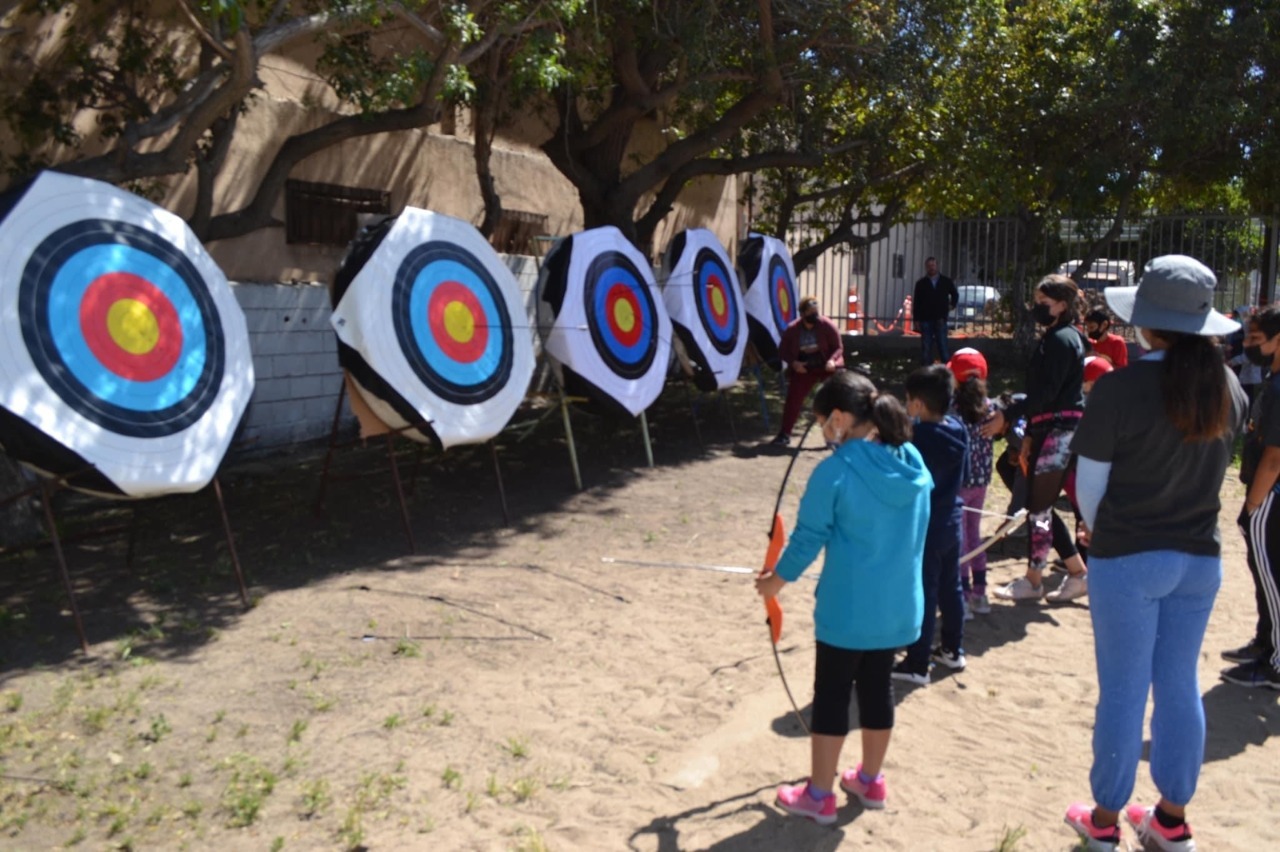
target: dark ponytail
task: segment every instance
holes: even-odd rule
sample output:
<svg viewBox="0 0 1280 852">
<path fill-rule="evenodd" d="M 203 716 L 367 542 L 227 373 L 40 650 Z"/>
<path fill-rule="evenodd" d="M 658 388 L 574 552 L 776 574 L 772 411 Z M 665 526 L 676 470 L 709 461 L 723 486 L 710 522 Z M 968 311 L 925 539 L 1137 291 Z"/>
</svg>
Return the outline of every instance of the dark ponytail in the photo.
<svg viewBox="0 0 1280 852">
<path fill-rule="evenodd" d="M 1166 416 L 1183 435 L 1185 441 L 1210 441 L 1221 437 L 1227 432 L 1230 410 L 1230 398 L 1223 360 L 1219 349 L 1211 338 L 1201 335 L 1146 329 L 1145 334 L 1157 336 L 1168 342 L 1161 377 L 1161 392 Z"/>
<path fill-rule="evenodd" d="M 1041 279 L 1035 288 L 1052 300 L 1066 303 L 1067 308 L 1063 315 L 1057 320 L 1059 324 L 1076 323 L 1083 307 L 1083 302 L 1078 285 L 1071 277 L 1060 274 L 1050 274 Z"/>
<path fill-rule="evenodd" d="M 857 372 L 847 370 L 836 373 L 822 385 L 815 396 L 813 407 L 815 412 L 825 417 L 837 410 L 849 413 L 858 421 L 870 421 L 877 429 L 879 440 L 883 443 L 897 447 L 911 440 L 911 423 L 903 404 L 895 397 L 888 394 L 880 394 L 870 380 Z"/>
<path fill-rule="evenodd" d="M 954 396 L 954 407 L 964 422 L 970 424 L 980 424 L 988 417 L 986 381 L 973 374 L 958 386 Z"/>
</svg>

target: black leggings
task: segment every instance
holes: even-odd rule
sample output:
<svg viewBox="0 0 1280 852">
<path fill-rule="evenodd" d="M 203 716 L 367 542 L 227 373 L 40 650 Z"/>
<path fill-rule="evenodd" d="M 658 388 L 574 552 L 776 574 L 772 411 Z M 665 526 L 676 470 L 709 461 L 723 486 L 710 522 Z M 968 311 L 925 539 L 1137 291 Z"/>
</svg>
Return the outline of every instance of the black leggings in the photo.
<svg viewBox="0 0 1280 852">
<path fill-rule="evenodd" d="M 856 689 L 860 728 L 878 730 L 892 729 L 894 721 L 894 699 L 891 675 L 896 649 L 868 650 L 852 650 L 835 647 L 819 641 L 816 646 L 816 660 L 811 731 L 814 735 L 845 736 L 849 731 L 849 707 L 852 689 Z"/>
<path fill-rule="evenodd" d="M 1028 486 L 1026 481 L 1010 453 L 1006 452 L 1002 454 L 995 464 L 995 469 L 1012 496 L 1007 512 L 1010 516 L 1019 509 L 1026 507 Z M 1054 510 L 1051 521 L 1053 547 L 1064 562 L 1079 553 L 1066 524 Z"/>
</svg>

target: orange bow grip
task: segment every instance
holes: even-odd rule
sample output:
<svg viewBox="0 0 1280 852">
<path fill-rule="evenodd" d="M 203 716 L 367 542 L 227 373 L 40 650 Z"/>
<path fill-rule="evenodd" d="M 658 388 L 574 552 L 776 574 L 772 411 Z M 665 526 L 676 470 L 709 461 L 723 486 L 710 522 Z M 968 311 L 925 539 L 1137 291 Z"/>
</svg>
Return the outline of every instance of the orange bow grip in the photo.
<svg viewBox="0 0 1280 852">
<path fill-rule="evenodd" d="M 780 514 L 775 514 L 769 543 L 761 573 L 766 573 L 773 570 L 780 556 L 786 541 L 785 525 Z M 780 639 L 783 621 L 782 609 L 776 597 L 765 598 L 764 603 L 770 628 L 772 640 L 775 646 Z"/>
</svg>

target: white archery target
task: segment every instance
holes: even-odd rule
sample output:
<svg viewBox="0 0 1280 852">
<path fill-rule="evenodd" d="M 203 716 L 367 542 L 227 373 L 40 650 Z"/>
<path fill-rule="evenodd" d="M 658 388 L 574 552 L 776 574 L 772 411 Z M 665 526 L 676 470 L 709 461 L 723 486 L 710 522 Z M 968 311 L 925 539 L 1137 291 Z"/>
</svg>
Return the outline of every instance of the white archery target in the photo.
<svg viewBox="0 0 1280 852">
<path fill-rule="evenodd" d="M 657 292 L 651 269 L 644 256 L 615 227 L 607 226 L 575 234 L 557 244 L 552 254 L 568 253 L 568 262 L 549 256 L 542 269 L 545 280 L 552 269 L 563 270 L 563 297 L 544 344 L 548 353 L 635 416 L 647 409 L 662 391 L 671 351 L 671 321 Z"/>
<path fill-rule="evenodd" d="M 739 375 L 747 338 L 747 319 L 742 294 L 732 262 L 716 236 L 708 229 L 688 229 L 672 240 L 665 257 L 663 300 L 673 324 L 682 331 L 681 338 L 693 344 L 697 351 L 688 353 L 714 378 L 714 388 L 725 389 L 735 384 Z"/>
<path fill-rule="evenodd" d="M 485 442 L 503 430 L 523 399 L 534 369 L 532 333 L 526 326 L 526 312 L 516 279 L 482 235 L 466 221 L 408 206 L 400 215 L 341 297 L 330 320 L 341 342 L 352 349 L 429 425 L 442 447 Z M 395 407 L 356 382 L 373 412 L 395 429 L 410 425 Z"/>
<path fill-rule="evenodd" d="M 244 316 L 222 272 L 181 218 L 137 196 L 101 182 L 44 171 L 22 193 L 0 223 L 0 407 L 94 469 L 97 478 L 130 498 L 199 490 L 213 478 L 253 392 L 254 376 Z M 47 474 L 65 475 L 79 471 L 49 469 L 19 457 Z"/>
<path fill-rule="evenodd" d="M 780 341 L 782 332 L 797 317 L 798 309 L 794 266 L 784 241 L 774 237 L 753 233 L 748 236 L 748 243 L 757 243 L 743 248 L 759 249 L 759 263 L 751 270 L 743 270 L 746 310 L 753 328 L 763 331 L 771 341 L 774 351 Z"/>
</svg>

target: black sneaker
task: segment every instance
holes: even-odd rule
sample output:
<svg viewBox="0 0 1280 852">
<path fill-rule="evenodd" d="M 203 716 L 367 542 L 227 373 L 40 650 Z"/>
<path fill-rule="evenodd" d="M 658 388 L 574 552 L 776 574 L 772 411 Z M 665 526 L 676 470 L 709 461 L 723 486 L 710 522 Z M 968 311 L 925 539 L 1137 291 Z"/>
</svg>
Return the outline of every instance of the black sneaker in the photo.
<svg viewBox="0 0 1280 852">
<path fill-rule="evenodd" d="M 891 671 L 891 675 L 892 679 L 906 681 L 915 685 L 921 686 L 928 685 L 930 681 L 928 670 L 921 672 L 909 666 L 906 659 L 895 664 Z"/>
<path fill-rule="evenodd" d="M 780 447 L 786 447 L 790 445 L 791 439 L 789 435 L 783 434 L 778 434 L 770 443 L 771 446 Z"/>
<path fill-rule="evenodd" d="M 1268 688 L 1280 691 L 1280 672 L 1269 661 L 1260 660 L 1255 662 L 1242 663 L 1223 671 L 1219 677 L 1226 682 L 1251 688 Z"/>
<path fill-rule="evenodd" d="M 1226 661 L 1234 663 L 1251 663 L 1271 657 L 1271 649 L 1266 646 L 1255 638 L 1245 645 L 1238 648 L 1223 651 L 1220 656 Z"/>
<path fill-rule="evenodd" d="M 966 659 L 963 651 L 953 651 L 940 646 L 933 649 L 931 656 L 931 660 L 935 663 L 939 664 L 956 671 L 963 671 L 966 666 Z"/>
</svg>

